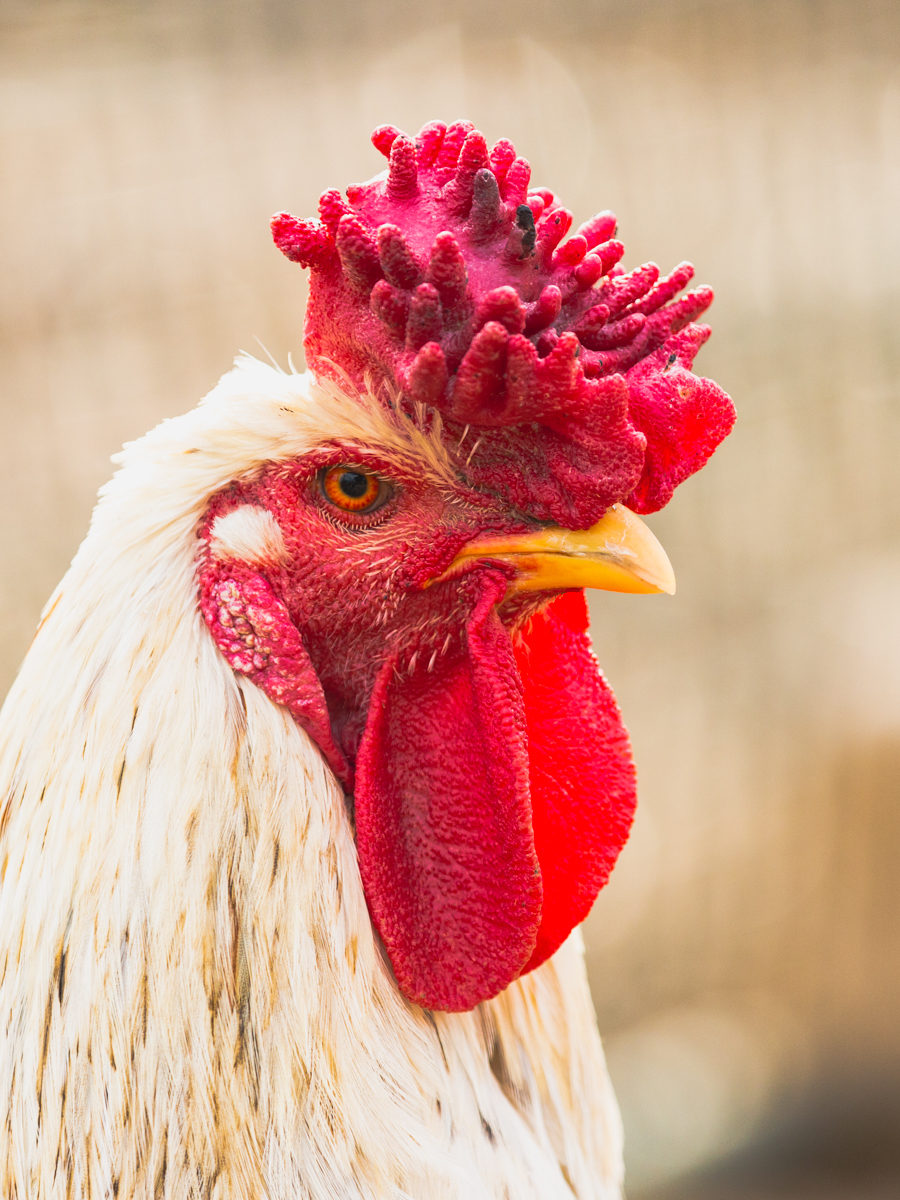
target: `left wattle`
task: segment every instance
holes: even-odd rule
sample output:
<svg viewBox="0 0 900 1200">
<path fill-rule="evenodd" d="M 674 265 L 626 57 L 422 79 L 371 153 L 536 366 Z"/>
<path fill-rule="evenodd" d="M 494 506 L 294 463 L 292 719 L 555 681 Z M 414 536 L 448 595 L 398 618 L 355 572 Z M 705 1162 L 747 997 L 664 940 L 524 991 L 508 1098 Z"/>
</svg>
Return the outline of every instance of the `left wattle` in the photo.
<svg viewBox="0 0 900 1200">
<path fill-rule="evenodd" d="M 404 995 L 425 1008 L 464 1012 L 499 993 L 522 972 L 533 952 L 541 914 L 542 882 L 532 839 L 525 721 L 521 688 L 509 635 L 495 610 L 507 588 L 507 576 L 488 567 L 469 582 L 473 604 L 464 639 L 429 669 L 422 655 L 410 666 L 389 658 L 378 675 L 356 764 L 355 809 L 358 859 L 368 906 Z"/>
</svg>

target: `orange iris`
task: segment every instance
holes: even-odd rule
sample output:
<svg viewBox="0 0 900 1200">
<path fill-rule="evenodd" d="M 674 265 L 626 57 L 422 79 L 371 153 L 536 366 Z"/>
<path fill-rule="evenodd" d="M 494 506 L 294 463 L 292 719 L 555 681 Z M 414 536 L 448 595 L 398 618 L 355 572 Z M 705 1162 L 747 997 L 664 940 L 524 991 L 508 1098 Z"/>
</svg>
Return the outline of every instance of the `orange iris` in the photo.
<svg viewBox="0 0 900 1200">
<path fill-rule="evenodd" d="M 348 512 L 363 512 L 372 506 L 381 494 L 381 482 L 378 476 L 346 465 L 341 465 L 328 469 L 322 478 L 322 488 L 328 500 L 341 509 Z"/>
</svg>

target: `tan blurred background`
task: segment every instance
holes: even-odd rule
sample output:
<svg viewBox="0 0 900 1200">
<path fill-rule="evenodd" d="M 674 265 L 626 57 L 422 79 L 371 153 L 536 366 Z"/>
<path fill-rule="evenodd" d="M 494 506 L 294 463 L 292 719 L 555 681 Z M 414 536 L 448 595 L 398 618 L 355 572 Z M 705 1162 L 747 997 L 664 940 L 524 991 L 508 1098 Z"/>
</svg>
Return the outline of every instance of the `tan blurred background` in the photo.
<svg viewBox="0 0 900 1200">
<path fill-rule="evenodd" d="M 196 403 L 241 349 L 299 362 L 305 276 L 271 247 L 266 221 L 276 208 L 312 216 L 320 190 L 369 178 L 383 163 L 367 140 L 371 127 L 388 121 L 414 132 L 426 119 L 469 117 L 492 139 L 508 135 L 581 220 L 602 206 L 617 210 L 629 266 L 651 258 L 667 269 L 686 256 L 716 289 L 712 340 L 697 364 L 734 394 L 740 423 L 707 471 L 683 486 L 654 524 L 679 573 L 676 599 L 602 596 L 593 604 L 596 645 L 634 735 L 642 799 L 633 839 L 586 927 L 593 989 L 625 1118 L 632 1195 L 850 1200 L 900 1196 L 900 453 L 900 5 L 894 0 L 516 0 L 451 0 L 440 9 L 397 0 L 234 0 L 225 3 L 4 0 L 0 5 L 0 199 L 2 439 L 0 443 L 0 695 L 8 686 L 46 599 L 85 532 L 94 496 L 120 443 Z"/>
</svg>

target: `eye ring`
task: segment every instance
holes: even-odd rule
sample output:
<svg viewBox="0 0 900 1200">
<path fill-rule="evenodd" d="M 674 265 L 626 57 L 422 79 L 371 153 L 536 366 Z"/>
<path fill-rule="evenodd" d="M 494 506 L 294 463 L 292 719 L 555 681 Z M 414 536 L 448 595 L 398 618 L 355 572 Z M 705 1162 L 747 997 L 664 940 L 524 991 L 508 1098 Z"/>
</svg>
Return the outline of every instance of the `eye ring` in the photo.
<svg viewBox="0 0 900 1200">
<path fill-rule="evenodd" d="M 353 515 L 363 515 L 373 512 L 388 500 L 392 492 L 388 483 L 377 474 L 349 464 L 340 464 L 323 470 L 320 475 L 320 486 L 322 493 L 328 502 L 343 512 Z"/>
</svg>

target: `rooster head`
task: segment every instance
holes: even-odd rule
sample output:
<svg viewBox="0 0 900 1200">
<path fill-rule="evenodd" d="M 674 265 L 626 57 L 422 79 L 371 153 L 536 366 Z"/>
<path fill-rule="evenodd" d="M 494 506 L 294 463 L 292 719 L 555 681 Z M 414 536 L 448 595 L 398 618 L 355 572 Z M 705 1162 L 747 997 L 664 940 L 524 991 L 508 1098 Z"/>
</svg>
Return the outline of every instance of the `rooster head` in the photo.
<svg viewBox="0 0 900 1200">
<path fill-rule="evenodd" d="M 627 837 L 635 803 L 634 771 L 621 715 L 590 651 L 584 586 L 645 593 L 675 590 L 664 551 L 636 515 L 666 504 L 675 486 L 704 463 L 734 421 L 729 397 L 689 369 L 707 330 L 690 321 L 712 301 L 708 288 L 675 298 L 692 274 L 686 263 L 662 281 L 652 263 L 625 275 L 612 214 L 598 213 L 565 242 L 573 219 L 548 189 L 529 190 L 529 165 L 503 140 L 488 153 L 482 134 L 461 123 L 427 125 L 414 140 L 383 126 L 372 138 L 389 159 L 388 171 L 368 184 L 322 195 L 319 223 L 276 215 L 272 228 L 280 249 L 312 270 L 305 343 L 316 394 L 344 413 L 307 455 L 262 465 L 214 496 L 202 523 L 201 608 L 211 632 L 233 669 L 248 676 L 310 733 L 350 797 L 361 876 L 372 918 L 405 996 L 428 1009 L 469 1010 L 548 958 L 587 914 Z"/>
</svg>

